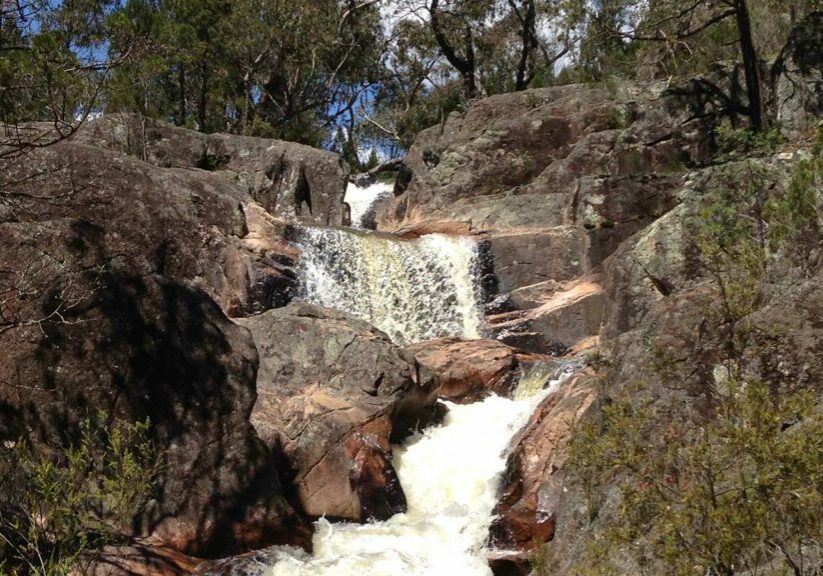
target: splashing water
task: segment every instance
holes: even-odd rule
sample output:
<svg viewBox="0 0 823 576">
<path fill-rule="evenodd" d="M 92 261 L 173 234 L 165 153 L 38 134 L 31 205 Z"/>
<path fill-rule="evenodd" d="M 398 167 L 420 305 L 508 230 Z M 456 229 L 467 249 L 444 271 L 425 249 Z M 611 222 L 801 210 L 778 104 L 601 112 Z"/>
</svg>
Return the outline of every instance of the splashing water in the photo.
<svg viewBox="0 0 823 576">
<path fill-rule="evenodd" d="M 362 228 L 365 226 L 364 219 L 369 213 L 372 208 L 379 200 L 393 195 L 394 183 L 387 183 L 378 182 L 365 187 L 361 187 L 354 183 L 349 183 L 345 195 L 344 201 L 350 206 L 351 212 L 351 226 L 357 228 Z"/>
<path fill-rule="evenodd" d="M 341 310 L 368 321 L 388 334 L 393 341 L 401 345 L 447 336 L 481 338 L 483 321 L 478 301 L 477 271 L 479 264 L 477 245 L 472 239 L 438 234 L 426 235 L 414 240 L 402 240 L 374 233 L 334 228 L 305 228 L 299 241 L 303 249 L 300 261 L 303 300 L 329 308 Z"/>
<path fill-rule="evenodd" d="M 447 404 L 450 412 L 441 426 L 426 431 L 395 452 L 395 466 L 408 500 L 408 512 L 394 516 L 387 521 L 364 524 L 332 524 L 322 519 L 317 522 L 313 556 L 289 549 L 281 549 L 273 566 L 266 572 L 266 576 L 463 576 L 491 576 L 485 546 L 497 499 L 498 485 L 506 466 L 507 449 L 513 437 L 526 423 L 539 402 L 559 386 L 567 376 L 561 376 L 546 388 L 528 397 L 512 400 L 494 396 L 470 405 Z"/>
</svg>

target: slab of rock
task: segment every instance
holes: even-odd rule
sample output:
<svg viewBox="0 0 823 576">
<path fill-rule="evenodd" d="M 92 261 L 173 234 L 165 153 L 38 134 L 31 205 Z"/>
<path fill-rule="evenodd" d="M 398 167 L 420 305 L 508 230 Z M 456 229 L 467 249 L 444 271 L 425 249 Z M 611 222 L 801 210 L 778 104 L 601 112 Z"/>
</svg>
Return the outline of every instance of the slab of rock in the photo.
<svg viewBox="0 0 823 576">
<path fill-rule="evenodd" d="M 435 414 L 436 386 L 430 376 L 418 366 L 411 355 L 402 351 L 383 333 L 364 322 L 338 312 L 307 304 L 293 304 L 240 321 L 252 332 L 261 359 L 257 382 L 259 396 L 251 420 L 268 446 L 281 448 L 293 470 L 288 480 L 303 511 L 310 516 L 364 521 L 370 518 L 383 519 L 406 509 L 405 498 L 392 465 L 390 442 L 399 441 L 412 429 L 429 421 Z"/>
<path fill-rule="evenodd" d="M 379 207 L 378 229 L 390 231 L 409 223 L 451 219 L 471 220 L 473 230 L 501 230 L 523 228 L 547 228 L 573 223 L 574 200 L 579 178 L 632 178 L 652 172 L 682 172 L 685 167 L 707 159 L 712 152 L 711 135 L 712 114 L 698 114 L 699 103 L 673 91 L 665 94 L 660 86 L 652 85 L 641 91 L 622 85 L 613 90 L 573 85 L 492 96 L 474 103 L 464 114 L 452 114 L 443 126 L 421 131 L 404 162 L 410 175 L 407 187 L 394 200 Z M 632 206 L 646 212 L 646 204 L 634 203 L 629 195 L 620 215 L 622 220 L 634 220 L 642 215 L 631 213 Z"/>
<path fill-rule="evenodd" d="M 438 388 L 437 393 L 439 397 L 458 402 L 471 402 L 479 400 L 492 393 L 502 396 L 507 396 L 511 393 L 513 385 L 516 381 L 520 364 L 516 351 L 512 348 L 496 340 L 462 340 L 458 338 L 445 338 L 410 345 L 407 349 L 421 365 L 425 366 L 433 375 Z"/>
<path fill-rule="evenodd" d="M 496 518 L 490 530 L 491 545 L 502 549 L 530 551 L 554 538 L 556 528 L 556 512 L 563 497 L 563 465 L 566 459 L 566 449 L 574 425 L 589 408 L 594 400 L 596 393 L 583 375 L 579 375 L 562 385 L 560 389 L 546 398 L 538 408 L 528 424 L 514 439 L 502 485 L 502 496 L 495 510 Z"/>
<path fill-rule="evenodd" d="M 229 321 L 207 294 L 155 276 L 137 276 L 121 269 L 99 274 L 87 271 L 67 253 L 48 251 L 54 261 L 38 262 L 26 249 L 15 249 L 4 243 L 0 265 L 8 265 L 7 257 L 41 265 L 53 287 L 44 288 L 43 297 L 5 307 L 4 313 L 33 321 L 2 333 L 0 401 L 0 437 L 15 440 L 21 435 L 53 446 L 79 432 L 77 426 L 91 408 L 130 421 L 150 420 L 150 434 L 164 460 L 158 495 L 139 520 L 137 534 L 153 534 L 168 545 L 190 554 L 221 554 L 272 543 L 306 544 L 309 532 L 284 499 L 270 450 L 259 440 L 247 418 L 255 399 L 256 349 L 247 333 Z M 54 227 L 49 230 L 61 241 L 71 238 L 70 230 Z M 49 244 L 40 237 L 36 248 L 49 250 Z M 9 229 L 0 225 L 5 239 Z"/>
<path fill-rule="evenodd" d="M 490 315 L 488 319 L 490 327 L 499 340 L 531 352 L 542 353 L 548 351 L 560 355 L 580 345 L 587 339 L 599 335 L 608 307 L 600 275 L 591 275 L 575 281 L 562 283 L 550 281 L 523 288 L 515 292 L 512 299 L 518 310 Z"/>
<path fill-rule="evenodd" d="M 290 142 L 225 134 L 204 134 L 133 114 L 111 114 L 88 122 L 71 140 L 133 156 L 161 167 L 194 168 L 214 172 L 240 185 L 269 212 L 288 221 L 314 225 L 343 225 L 343 201 L 349 171 L 337 154 Z"/>
<path fill-rule="evenodd" d="M 173 549 L 154 544 L 149 541 L 138 541 L 128 545 L 109 545 L 81 560 L 83 567 L 81 572 L 83 576 L 187 576 L 193 573 L 204 561 L 183 554 Z"/>
<path fill-rule="evenodd" d="M 240 185 L 218 175 L 204 171 L 160 168 L 126 155 L 74 143 L 62 143 L 4 163 L 0 181 L 11 200 L 0 205 L 0 221 L 12 224 L 33 222 L 48 228 L 47 222 L 68 219 L 77 219 L 67 237 L 73 251 L 104 266 L 113 258 L 128 262 L 135 275 L 153 273 L 187 282 L 207 291 L 229 315 L 243 315 L 284 304 L 291 299 L 297 284 L 293 268 L 298 253 L 287 243 L 291 227 L 263 211 Z"/>
<path fill-rule="evenodd" d="M 516 231 L 491 235 L 484 240 L 488 247 L 486 251 L 491 261 L 494 276 L 497 282 L 497 293 L 504 293 L 523 287 L 551 280 L 566 281 L 580 276 L 588 270 L 587 241 L 585 230 L 568 227 L 560 227 L 547 230 Z"/>
</svg>

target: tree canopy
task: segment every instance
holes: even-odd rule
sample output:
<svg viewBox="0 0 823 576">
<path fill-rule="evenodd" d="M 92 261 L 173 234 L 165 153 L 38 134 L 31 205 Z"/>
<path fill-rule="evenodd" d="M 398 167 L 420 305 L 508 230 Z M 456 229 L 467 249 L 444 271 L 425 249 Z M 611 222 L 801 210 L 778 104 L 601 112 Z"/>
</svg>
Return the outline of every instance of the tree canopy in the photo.
<svg viewBox="0 0 823 576">
<path fill-rule="evenodd" d="M 365 162 L 371 149 L 388 155 L 408 147 L 419 130 L 437 123 L 472 99 L 486 95 L 569 82 L 599 82 L 614 76 L 644 79 L 683 77 L 708 70 L 719 61 L 742 61 L 749 100 L 741 111 L 757 130 L 769 123 L 762 106 L 760 62 L 776 55 L 794 21 L 821 5 L 820 0 L 693 0 L 685 3 L 668 0 L 67 0 L 3 0 L 0 10 L 0 118 L 6 127 L 29 121 L 47 121 L 69 134 L 87 116 L 110 112 L 133 112 L 207 132 L 221 131 L 286 139 L 330 148 L 356 150 L 352 161 Z"/>
</svg>

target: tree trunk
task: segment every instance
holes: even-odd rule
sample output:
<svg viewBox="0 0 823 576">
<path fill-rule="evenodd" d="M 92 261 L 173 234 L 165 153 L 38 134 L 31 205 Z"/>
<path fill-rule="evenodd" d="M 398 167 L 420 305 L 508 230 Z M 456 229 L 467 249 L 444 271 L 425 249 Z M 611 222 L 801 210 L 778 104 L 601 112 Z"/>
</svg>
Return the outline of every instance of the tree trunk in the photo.
<svg viewBox="0 0 823 576">
<path fill-rule="evenodd" d="M 200 131 L 204 131 L 206 122 L 208 99 L 208 71 L 204 63 L 201 67 L 201 80 L 200 93 L 198 101 L 198 122 Z"/>
<path fill-rule="evenodd" d="M 478 88 L 476 78 L 476 68 L 473 35 L 470 24 L 466 23 L 464 31 L 464 40 L 465 56 L 460 55 L 451 43 L 442 29 L 438 11 L 439 7 L 439 0 L 432 0 L 429 8 L 431 28 L 439 48 L 448 61 L 460 74 L 463 81 L 464 91 L 467 99 L 474 99 L 478 94 Z"/>
<path fill-rule="evenodd" d="M 521 37 L 522 41 L 520 58 L 518 64 L 515 81 L 515 90 L 520 91 L 525 90 L 532 81 L 534 74 L 534 65 L 535 53 L 538 47 L 538 42 L 536 36 L 536 9 L 534 0 L 525 0 L 523 13 L 519 10 L 514 0 L 509 0 L 509 5 L 515 13 L 521 25 Z"/>
<path fill-rule="evenodd" d="M 736 11 L 736 17 L 740 40 L 749 104 L 749 113 L 752 127 L 756 132 L 764 129 L 763 106 L 758 59 L 752 36 L 752 27 L 747 0 L 737 0 Z"/>
<path fill-rule="evenodd" d="M 178 70 L 178 79 L 180 91 L 179 94 L 179 104 L 178 113 L 179 115 L 177 125 L 181 126 L 185 124 L 188 112 L 187 113 L 186 90 L 186 76 L 184 67 L 181 65 Z"/>
</svg>

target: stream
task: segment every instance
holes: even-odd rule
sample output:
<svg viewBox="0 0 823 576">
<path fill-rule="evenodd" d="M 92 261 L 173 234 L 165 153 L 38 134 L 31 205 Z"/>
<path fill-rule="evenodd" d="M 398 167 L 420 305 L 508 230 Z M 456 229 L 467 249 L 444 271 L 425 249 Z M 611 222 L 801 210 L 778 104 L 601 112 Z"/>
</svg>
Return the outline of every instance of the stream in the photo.
<svg viewBox="0 0 823 576">
<path fill-rule="evenodd" d="M 292 548 L 277 548 L 268 561 L 267 576 L 490 576 L 486 545 L 511 440 L 526 423 L 540 402 L 566 379 L 553 367 L 524 374 L 512 399 L 493 396 L 466 406 L 445 402 L 449 412 L 442 423 L 413 436 L 393 451 L 394 465 L 408 501 L 408 510 L 387 520 L 365 523 L 332 523 L 323 518 L 316 522 L 312 555 Z M 431 234 L 412 240 L 400 240 L 384 234 L 348 228 L 306 228 L 300 233 L 302 300 L 362 317 L 388 334 L 399 346 L 449 335 L 469 339 L 483 337 L 483 317 L 478 284 L 478 247 L 471 238 Z M 349 189 L 347 196 L 356 223 L 386 191 L 377 186 L 366 189 Z"/>
</svg>

